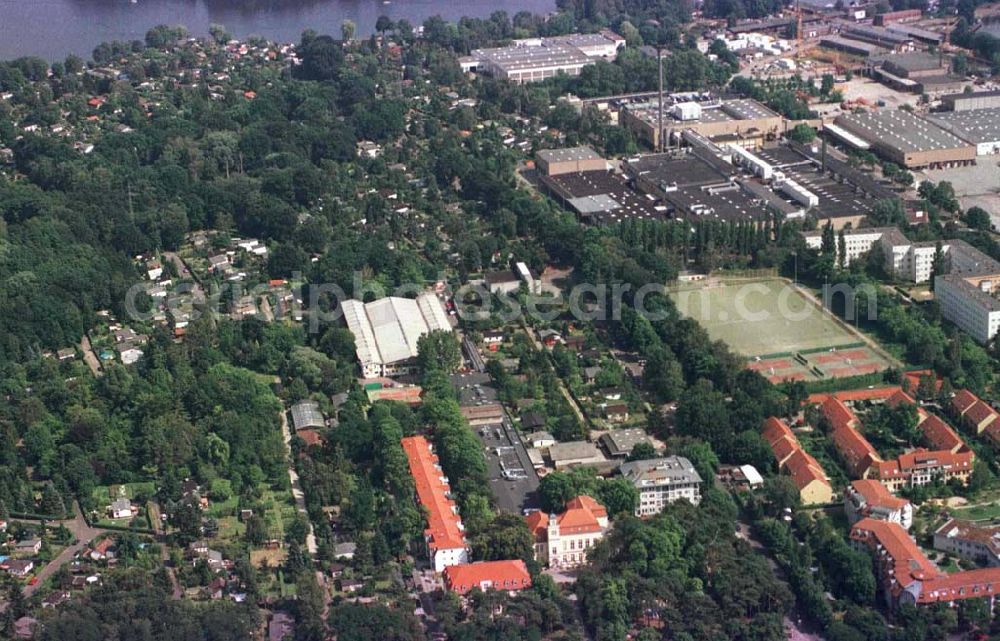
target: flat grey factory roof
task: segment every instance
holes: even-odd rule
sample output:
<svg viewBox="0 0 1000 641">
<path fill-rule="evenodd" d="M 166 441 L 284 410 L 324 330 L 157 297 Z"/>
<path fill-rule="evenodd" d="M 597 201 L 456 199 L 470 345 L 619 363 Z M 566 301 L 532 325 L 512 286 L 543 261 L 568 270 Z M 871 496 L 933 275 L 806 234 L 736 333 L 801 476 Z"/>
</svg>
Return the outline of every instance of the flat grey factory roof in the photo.
<svg viewBox="0 0 1000 641">
<path fill-rule="evenodd" d="M 771 216 L 770 210 L 761 206 L 757 199 L 745 193 L 739 185 L 733 184 L 716 188 L 680 187 L 676 190 L 666 193 L 665 198 L 678 209 L 677 214 L 689 219 L 741 220 L 766 218 Z"/>
<path fill-rule="evenodd" d="M 914 52 L 910 53 L 905 53 L 886 55 L 880 59 L 885 64 L 891 64 L 898 68 L 909 72 L 930 70 L 944 68 L 947 64 L 948 58 L 945 57 L 943 63 L 941 56 L 925 52 Z"/>
<path fill-rule="evenodd" d="M 877 111 L 849 114 L 838 117 L 834 123 L 850 125 L 847 129 L 870 142 L 886 144 L 903 152 L 917 152 L 960 148 L 969 146 L 966 142 L 935 124 L 906 111 L 882 109 Z"/>
<path fill-rule="evenodd" d="M 689 154 L 680 158 L 666 154 L 650 154 L 628 162 L 627 169 L 630 174 L 658 183 L 685 185 L 701 185 L 725 181 L 729 176 L 720 173 L 710 164 L 695 154 Z"/>
<path fill-rule="evenodd" d="M 472 52 L 472 57 L 489 61 L 502 69 L 509 72 L 548 66 L 580 64 L 587 64 L 592 62 L 588 56 L 575 47 L 559 44 L 552 44 L 543 46 L 515 46 L 499 48 L 476 50 Z"/>
<path fill-rule="evenodd" d="M 674 117 L 671 111 L 671 106 L 664 104 L 663 120 L 665 125 L 684 123 L 689 126 L 700 123 L 724 122 L 738 120 L 720 106 L 702 106 L 701 116 L 697 119 L 682 121 Z M 659 115 L 658 104 L 653 102 L 628 105 L 627 111 L 644 121 L 653 125 L 657 124 Z"/>
<path fill-rule="evenodd" d="M 556 149 L 544 149 L 536 152 L 536 157 L 549 162 L 560 162 L 602 159 L 596 151 L 589 147 L 585 146 L 579 146 L 570 148 Z"/>
<path fill-rule="evenodd" d="M 985 91 L 965 93 L 955 93 L 942 96 L 942 100 L 974 100 L 980 98 L 993 97 L 1000 96 L 1000 90 L 993 90 L 991 91 Z"/>
<path fill-rule="evenodd" d="M 818 208 L 821 218 L 834 218 L 867 214 L 871 209 L 872 199 L 858 192 L 848 183 L 843 183 L 819 171 L 817 165 L 789 147 L 778 147 L 755 152 L 762 158 L 784 172 L 788 176 L 821 198 Z"/>
<path fill-rule="evenodd" d="M 736 99 L 734 100 L 728 100 L 723 102 L 722 109 L 737 119 L 757 119 L 761 118 L 778 117 L 776 113 L 758 101 L 751 99 Z"/>
<path fill-rule="evenodd" d="M 962 111 L 938 113 L 930 115 L 929 119 L 968 142 L 975 144 L 1000 141 L 1000 107 Z"/>
<path fill-rule="evenodd" d="M 667 208 L 659 205 L 656 200 L 634 191 L 628 184 L 623 176 L 602 171 L 564 173 L 554 176 L 544 176 L 540 178 L 543 185 L 580 214 L 590 216 L 599 221 L 615 222 L 625 218 L 664 218 L 667 213 Z"/>
<path fill-rule="evenodd" d="M 848 48 L 852 48 L 860 51 L 864 51 L 870 55 L 875 55 L 887 51 L 883 48 L 864 42 L 831 35 L 832 36 L 823 36 L 820 41 L 821 46 L 825 44 L 832 46 L 838 46 Z"/>
</svg>

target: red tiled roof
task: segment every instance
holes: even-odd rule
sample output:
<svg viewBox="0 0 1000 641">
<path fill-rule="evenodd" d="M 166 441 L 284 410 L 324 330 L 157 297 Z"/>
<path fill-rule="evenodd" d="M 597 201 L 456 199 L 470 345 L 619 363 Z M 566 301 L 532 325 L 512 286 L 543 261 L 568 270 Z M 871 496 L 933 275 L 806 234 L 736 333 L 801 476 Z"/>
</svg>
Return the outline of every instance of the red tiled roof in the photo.
<svg viewBox="0 0 1000 641">
<path fill-rule="evenodd" d="M 935 449 L 957 452 L 965 447 L 965 443 L 951 427 L 936 415 L 928 413 L 925 419 L 920 423 L 920 427 L 927 442 Z"/>
<path fill-rule="evenodd" d="M 978 426 L 984 423 L 989 424 L 995 421 L 997 417 L 997 412 L 990 407 L 987 403 L 979 400 L 967 409 L 963 416 L 971 425 Z"/>
<path fill-rule="evenodd" d="M 940 572 L 923 554 L 913 539 L 909 537 L 904 529 L 897 523 L 866 518 L 854 524 L 850 534 L 852 540 L 866 542 L 870 548 L 876 543 L 881 545 L 887 556 L 886 560 L 897 582 L 892 586 L 892 593 L 896 595 L 915 581 L 933 578 Z"/>
<path fill-rule="evenodd" d="M 771 445 L 785 436 L 794 440 L 794 436 L 788 425 L 783 421 L 775 417 L 770 417 L 764 420 L 762 433 L 763 437 Z"/>
<path fill-rule="evenodd" d="M 903 473 L 920 468 L 932 468 L 941 467 L 956 471 L 967 470 L 971 471 L 975 455 L 970 451 L 954 453 L 940 450 L 932 451 L 919 449 L 907 453 L 901 454 L 898 459 L 900 467 Z"/>
<path fill-rule="evenodd" d="M 914 586 L 916 601 L 921 604 L 937 602 L 948 602 L 969 598 L 979 598 L 996 595 L 1000 588 L 1000 568 L 986 568 L 947 574 L 942 572 L 927 559 L 917 545 L 897 523 L 866 518 L 855 524 L 850 535 L 852 540 L 863 542 L 876 551 L 881 569 L 881 580 L 884 584 L 889 581 L 887 588 L 894 597 L 919 581 L 919 585 Z"/>
<path fill-rule="evenodd" d="M 560 528 L 560 534 L 580 534 L 592 532 L 600 532 L 602 529 L 598 519 L 607 518 L 607 513 L 604 507 L 592 498 L 583 494 L 573 499 L 567 503 L 565 511 L 556 518 Z"/>
<path fill-rule="evenodd" d="M 297 430 L 296 435 L 304 441 L 307 446 L 323 445 L 324 439 L 316 429 L 304 429 L 302 430 Z"/>
<path fill-rule="evenodd" d="M 450 487 L 439 465 L 437 456 L 432 453 L 429 442 L 422 435 L 402 438 L 401 443 L 408 460 L 411 473 L 414 480 L 419 501 L 427 511 L 428 527 L 424 532 L 431 550 L 444 549 L 465 548 L 467 544 L 455 503 L 449 497 Z"/>
<path fill-rule="evenodd" d="M 885 403 L 891 407 L 895 407 L 902 403 L 907 403 L 912 405 L 916 405 L 915 399 L 901 389 L 899 389 L 886 399 Z"/>
<path fill-rule="evenodd" d="M 829 487 L 830 485 L 823 469 L 817 461 L 810 455 L 802 449 L 797 449 L 787 461 L 785 466 L 792 480 L 800 491 L 813 482 L 817 481 Z"/>
<path fill-rule="evenodd" d="M 806 401 L 811 404 L 823 404 L 828 398 L 832 397 L 844 402 L 870 401 L 883 400 L 888 398 L 897 390 L 902 389 L 898 386 L 891 386 L 879 388 L 843 391 L 832 393 L 819 393 L 811 394 Z"/>
<path fill-rule="evenodd" d="M 968 390 L 962 389 L 957 392 L 951 400 L 952 407 L 958 414 L 963 415 L 974 404 L 979 400 L 977 396 Z"/>
<path fill-rule="evenodd" d="M 800 443 L 793 436 L 780 439 L 771 445 L 772 450 L 779 465 L 783 465 L 789 457 L 796 451 L 801 449 Z"/>
<path fill-rule="evenodd" d="M 536 510 L 527 515 L 525 519 L 528 528 L 534 537 L 536 541 L 543 541 L 546 539 L 549 516 L 542 510 Z"/>
<path fill-rule="evenodd" d="M 446 566 L 444 570 L 445 583 L 448 589 L 460 595 L 464 595 L 474 588 L 504 590 L 518 590 L 531 587 L 531 577 L 523 560 L 503 560 Z"/>
<path fill-rule="evenodd" d="M 860 432 L 853 427 L 844 424 L 835 428 L 831 434 L 835 446 L 854 476 L 863 477 L 868 469 L 882 460 L 874 448 Z"/>
<path fill-rule="evenodd" d="M 782 470 L 786 470 L 800 491 L 813 481 L 818 481 L 829 486 L 825 472 L 820 464 L 804 450 L 792 431 L 784 421 L 775 417 L 769 417 L 763 424 L 763 436 L 769 443 L 775 456 Z"/>
<path fill-rule="evenodd" d="M 935 383 L 934 387 L 935 392 L 939 391 L 943 383 L 943 379 L 930 369 L 926 369 L 922 370 L 916 370 L 903 373 L 904 378 L 908 381 L 911 392 L 916 393 L 922 379 L 928 375 L 934 377 Z"/>
<path fill-rule="evenodd" d="M 893 510 L 899 510 L 906 506 L 910 501 L 893 496 L 885 486 L 880 482 L 876 480 L 856 480 L 851 483 L 852 488 L 864 498 L 866 504 L 871 507 L 881 507 Z"/>
<path fill-rule="evenodd" d="M 847 408 L 843 401 L 835 396 L 830 396 L 820 406 L 821 412 L 835 430 L 845 426 L 851 426 L 857 422 L 857 418 L 851 410 Z"/>
</svg>

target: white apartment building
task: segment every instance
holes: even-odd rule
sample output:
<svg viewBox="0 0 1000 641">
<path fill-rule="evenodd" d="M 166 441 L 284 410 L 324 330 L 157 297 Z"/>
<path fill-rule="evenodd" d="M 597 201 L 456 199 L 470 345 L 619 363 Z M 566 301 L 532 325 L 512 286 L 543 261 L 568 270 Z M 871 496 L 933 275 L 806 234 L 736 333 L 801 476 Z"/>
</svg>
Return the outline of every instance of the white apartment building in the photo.
<svg viewBox="0 0 1000 641">
<path fill-rule="evenodd" d="M 1000 326 L 1000 301 L 995 297 L 996 285 L 1000 283 L 1000 272 L 981 279 L 974 278 L 964 278 L 956 273 L 935 277 L 935 297 L 945 318 L 953 323 L 981 344 L 988 343 L 996 334 Z"/>
<path fill-rule="evenodd" d="M 934 290 L 943 316 L 982 344 L 989 342 L 1000 328 L 1000 301 L 997 297 L 997 288 L 1000 283 L 1000 263 L 962 240 L 950 240 L 940 242 L 946 274 L 935 277 Z M 897 279 L 918 283 L 929 282 L 933 276 L 934 258 L 938 249 L 937 242 L 911 242 L 896 228 L 845 230 L 845 266 L 871 250 L 876 244 L 880 245 L 884 255 L 886 271 Z M 822 244 L 822 230 L 804 233 L 805 244 L 812 249 L 820 249 Z"/>
<path fill-rule="evenodd" d="M 693 504 L 698 504 L 701 498 L 700 489 L 702 479 L 689 460 L 682 457 L 673 456 L 669 457 L 623 463 L 619 469 L 622 476 L 632 482 L 639 491 L 640 497 L 639 505 L 635 512 L 636 516 L 650 516 L 660 513 L 666 505 L 680 499 L 686 499 Z"/>
<path fill-rule="evenodd" d="M 872 247 L 881 240 L 883 236 L 890 228 L 872 228 L 868 229 L 844 229 L 845 253 L 844 266 L 848 266 L 853 262 L 870 251 Z M 818 250 L 822 248 L 822 230 L 803 233 L 807 247 Z M 839 252 L 839 233 L 835 231 L 834 242 L 834 249 Z"/>
<path fill-rule="evenodd" d="M 951 518 L 934 532 L 933 543 L 934 549 L 993 567 L 1000 567 L 1000 526 L 988 526 Z"/>
</svg>

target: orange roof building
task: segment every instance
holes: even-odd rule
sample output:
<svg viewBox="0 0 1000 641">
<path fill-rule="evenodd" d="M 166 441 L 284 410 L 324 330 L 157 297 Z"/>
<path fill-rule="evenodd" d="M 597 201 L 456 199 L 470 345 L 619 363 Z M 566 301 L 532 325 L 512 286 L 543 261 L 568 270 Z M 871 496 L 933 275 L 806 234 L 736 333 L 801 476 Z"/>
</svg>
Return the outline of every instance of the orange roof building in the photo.
<svg viewBox="0 0 1000 641">
<path fill-rule="evenodd" d="M 919 424 L 928 445 L 935 450 L 942 450 L 954 453 L 968 450 L 967 446 L 957 433 L 937 415 L 926 413 L 926 418 Z"/>
<path fill-rule="evenodd" d="M 955 431 L 944 421 L 939 417 L 918 406 L 916 401 L 910 396 L 901 390 L 885 401 L 885 403 L 894 407 L 901 404 L 908 404 L 917 406 L 918 424 L 928 445 L 935 450 L 941 450 L 953 452 L 966 451 L 968 447 Z"/>
<path fill-rule="evenodd" d="M 444 577 L 446 588 L 457 594 L 464 595 L 476 588 L 485 591 L 492 589 L 497 590 L 515 591 L 530 588 L 532 584 L 530 575 L 523 560 L 502 560 L 449 566 L 444 569 Z"/>
<path fill-rule="evenodd" d="M 579 566 L 587 561 L 587 551 L 603 538 L 609 527 L 609 523 L 606 509 L 590 496 L 581 495 L 568 502 L 564 511 L 557 515 L 536 511 L 526 516 L 526 522 L 535 539 L 534 549 L 536 561 L 554 568 L 569 568 Z"/>
<path fill-rule="evenodd" d="M 958 415 L 963 417 L 970 407 L 979 401 L 978 397 L 967 389 L 962 389 L 955 393 L 951 400 L 951 404 L 953 411 Z"/>
<path fill-rule="evenodd" d="M 430 444 L 424 436 L 403 437 L 401 443 L 408 460 L 411 473 L 415 482 L 417 497 L 427 514 L 428 526 L 424 533 L 428 556 L 437 573 L 452 565 L 469 563 L 469 546 L 465 537 L 464 526 L 458 513 L 458 506 L 450 499 L 451 492 L 448 480 L 441 469 L 438 458 L 433 452 Z"/>
<path fill-rule="evenodd" d="M 889 491 L 879 480 L 852 480 L 845 493 L 844 498 L 844 506 L 850 523 L 855 523 L 865 518 L 871 518 L 899 523 L 905 530 L 909 530 L 912 525 L 912 505 L 908 500 L 894 496 Z"/>
<path fill-rule="evenodd" d="M 993 598 L 1000 590 L 1000 568 L 989 568 L 945 574 L 927 559 L 914 541 L 898 523 L 867 518 L 858 522 L 852 527 L 850 538 L 856 547 L 869 550 L 875 557 L 878 576 L 887 605 L 894 608 L 904 604 L 925 605 L 939 602 L 949 604 L 969 598 Z"/>
<path fill-rule="evenodd" d="M 935 373 L 933 369 L 924 369 L 905 372 L 903 376 L 911 393 L 915 395 L 920 385 L 922 379 L 929 376 L 933 378 L 934 382 L 934 389 L 935 393 L 941 390 L 943 382 L 943 378 Z"/>
<path fill-rule="evenodd" d="M 787 424 L 777 417 L 769 417 L 763 422 L 762 435 L 771 448 L 777 462 L 779 470 L 787 472 L 799 490 L 801 504 L 806 505 L 824 504 L 832 501 L 832 488 L 823 469 L 816 459 L 806 452 Z"/>
</svg>

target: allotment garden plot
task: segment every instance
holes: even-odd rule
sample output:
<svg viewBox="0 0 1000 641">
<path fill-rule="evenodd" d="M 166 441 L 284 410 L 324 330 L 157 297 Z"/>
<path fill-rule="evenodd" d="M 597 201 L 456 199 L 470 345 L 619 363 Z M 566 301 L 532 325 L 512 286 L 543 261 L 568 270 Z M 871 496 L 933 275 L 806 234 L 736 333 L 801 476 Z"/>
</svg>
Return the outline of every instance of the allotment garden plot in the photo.
<svg viewBox="0 0 1000 641">
<path fill-rule="evenodd" d="M 699 322 L 713 339 L 721 340 L 749 360 L 748 367 L 759 372 L 773 382 L 788 380 L 810 381 L 869 374 L 883 370 L 893 365 L 889 357 L 868 346 L 859 334 L 807 298 L 795 287 L 780 278 L 748 281 L 727 281 L 711 278 L 673 288 L 670 294 L 681 313 Z"/>
</svg>

